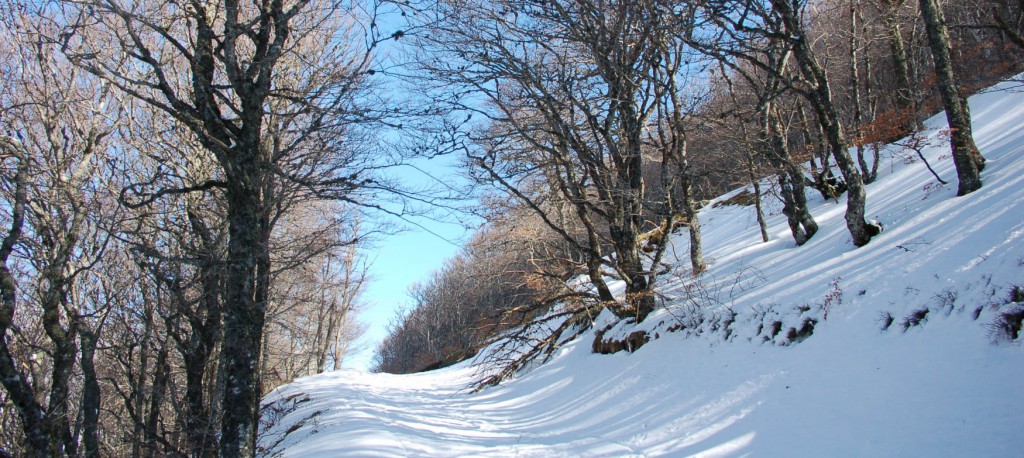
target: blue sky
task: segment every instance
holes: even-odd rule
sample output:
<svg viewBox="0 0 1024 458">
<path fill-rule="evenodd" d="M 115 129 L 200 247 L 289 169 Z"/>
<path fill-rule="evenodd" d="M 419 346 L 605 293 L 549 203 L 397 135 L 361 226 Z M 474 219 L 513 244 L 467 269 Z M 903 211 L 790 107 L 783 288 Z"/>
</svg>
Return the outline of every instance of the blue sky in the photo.
<svg viewBox="0 0 1024 458">
<path fill-rule="evenodd" d="M 456 215 L 453 222 L 443 222 L 425 218 L 412 219 L 412 224 L 399 222 L 407 229 L 393 235 L 383 237 L 372 247 L 364 252 L 372 263 L 370 270 L 370 282 L 363 296 L 365 306 L 358 318 L 369 327 L 362 340 L 363 350 L 347 358 L 344 363 L 345 368 L 369 369 L 376 346 L 386 335 L 387 325 L 401 308 L 411 306 L 412 300 L 407 294 L 409 286 L 418 281 L 426 279 L 431 272 L 441 266 L 444 260 L 455 255 L 471 232 L 466 226 L 475 227 L 480 221 L 471 215 Z M 465 182 L 454 165 L 455 158 L 443 157 L 415 163 L 418 168 L 449 184 L 457 185 Z M 403 167 L 395 175 L 407 185 L 415 186 L 434 180 L 416 169 Z"/>
<path fill-rule="evenodd" d="M 477 217 L 466 214 L 444 216 L 449 222 L 441 222 L 427 218 L 412 218 L 411 222 L 391 221 L 406 229 L 396 234 L 382 237 L 374 246 L 364 250 L 368 260 L 372 261 L 369 284 L 362 299 L 365 306 L 358 318 L 369 327 L 362 339 L 362 351 L 349 356 L 342 365 L 347 368 L 368 369 L 377 345 L 386 335 L 387 325 L 401 308 L 411 306 L 412 301 L 407 292 L 411 284 L 425 279 L 447 259 L 455 254 L 481 220 Z M 423 159 L 411 161 L 414 167 L 399 166 L 389 173 L 409 189 L 444 186 L 459 188 L 468 184 L 457 169 L 458 157 L 444 156 L 428 160 Z M 378 65 L 399 72 L 401 57 L 410 40 L 387 40 L 378 46 Z M 389 36 L 392 30 L 408 30 L 407 18 L 385 5 L 376 19 L 381 36 Z M 402 82 L 392 81 L 384 86 L 402 93 Z M 387 79 L 387 71 L 377 77 Z M 391 132 L 396 135 L 405 135 L 406 133 Z"/>
</svg>

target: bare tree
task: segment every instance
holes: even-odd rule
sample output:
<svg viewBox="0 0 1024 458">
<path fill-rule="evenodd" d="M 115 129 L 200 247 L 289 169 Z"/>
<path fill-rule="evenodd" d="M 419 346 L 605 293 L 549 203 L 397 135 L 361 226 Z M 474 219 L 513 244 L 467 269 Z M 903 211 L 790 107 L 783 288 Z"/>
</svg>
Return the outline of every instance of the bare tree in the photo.
<svg viewBox="0 0 1024 458">
<path fill-rule="evenodd" d="M 886 36 L 890 49 L 890 54 L 895 74 L 896 88 L 896 101 L 897 109 L 901 108 L 911 113 L 904 125 L 905 133 L 913 131 L 916 126 L 916 99 L 911 83 L 910 61 L 908 57 L 901 27 L 900 9 L 905 2 L 904 0 L 878 0 L 878 6 L 881 11 L 883 22 L 885 26 Z"/>
<path fill-rule="evenodd" d="M 645 256 L 638 243 L 647 229 L 672 226 L 691 191 L 675 202 L 676 211 L 654 212 L 644 182 L 645 142 L 660 140 L 646 134 L 648 126 L 662 125 L 664 153 L 675 158 L 676 165 L 665 171 L 675 174 L 686 170 L 684 133 L 680 124 L 670 125 L 674 116 L 681 121 L 686 115 L 675 110 L 685 105 L 664 105 L 667 87 L 677 91 L 683 83 L 666 81 L 681 60 L 672 34 L 683 29 L 685 18 L 660 2 L 589 1 L 585 2 L 437 2 L 439 20 L 431 25 L 430 34 L 416 37 L 432 53 L 422 63 L 434 82 L 453 88 L 445 92 L 466 95 L 444 101 L 460 115 L 485 117 L 483 122 L 462 124 L 456 138 L 484 182 L 492 183 L 539 214 L 544 223 L 584 254 L 584 270 L 593 286 L 592 299 L 611 306 L 617 315 L 641 320 L 655 308 L 651 289 L 657 280 L 665 242 Z M 559 223 L 544 202 L 554 198 L 569 204 L 582 232 L 580 237 Z M 604 278 L 609 273 L 625 281 L 625 305 L 619 306 Z M 663 152 L 650 149 L 660 162 Z M 704 269 L 697 255 L 696 272 Z"/>
<path fill-rule="evenodd" d="M 220 455 L 225 456 L 251 456 L 254 452 L 260 389 L 258 369 L 273 269 L 270 240 L 279 214 L 274 211 L 287 199 L 302 199 L 302 195 L 280 193 L 285 186 L 300 189 L 313 198 L 354 199 L 357 189 L 372 182 L 362 171 L 367 162 L 358 162 L 359 146 L 348 142 L 352 126 L 370 119 L 380 119 L 381 113 L 360 105 L 372 101 L 361 94 L 371 57 L 369 46 L 360 49 L 356 26 L 361 19 L 358 7 L 331 1 L 300 0 L 265 2 L 257 5 L 232 0 L 179 2 L 156 0 L 125 5 L 111 0 L 68 2 L 84 15 L 72 44 L 76 63 L 110 82 L 124 93 L 161 110 L 191 132 L 216 159 L 220 176 L 192 187 L 176 189 L 173 193 L 221 188 L 224 193 L 229 228 L 223 285 L 224 337 L 221 358 L 225 382 L 222 404 Z M 150 192 L 153 198 L 168 194 L 165 190 Z"/>
<path fill-rule="evenodd" d="M 359 337 L 363 329 L 355 317 L 361 306 L 361 295 L 367 280 L 369 266 L 361 251 L 364 246 L 360 218 L 344 211 L 331 208 L 331 203 L 318 202 L 317 204 L 291 207 L 287 221 L 279 226 L 273 240 L 276 270 L 274 274 L 267 320 L 267 337 L 264 341 L 263 375 L 265 391 L 296 378 L 339 368 L 347 352 L 346 347 Z M 337 219 L 323 217 L 330 214 L 339 214 Z"/>
<path fill-rule="evenodd" d="M 792 156 L 780 114 L 783 96 L 792 83 L 793 77 L 789 72 L 790 61 L 793 51 L 792 43 L 774 37 L 784 36 L 781 23 L 765 21 L 764 36 L 746 42 L 740 41 L 744 27 L 740 24 L 727 25 L 726 10 L 711 9 L 709 20 L 712 24 L 717 23 L 721 34 L 708 40 L 702 39 L 690 41 L 697 49 L 717 60 L 722 70 L 721 78 L 725 81 L 734 105 L 731 111 L 740 118 L 750 114 L 742 105 L 747 104 L 736 95 L 741 91 L 755 99 L 749 104 L 756 108 L 751 110 L 758 120 L 757 130 L 758 134 L 757 148 L 775 169 L 786 216 L 796 245 L 804 245 L 817 231 L 819 227 L 807 208 L 804 171 Z M 743 84 L 742 89 L 733 83 L 732 78 L 739 78 Z M 762 10 L 763 17 L 770 17 L 770 12 Z"/>
<path fill-rule="evenodd" d="M 686 47 L 693 30 L 693 9 L 689 8 L 679 14 L 683 19 L 673 19 L 661 25 L 663 34 L 651 36 L 660 54 L 658 64 L 651 69 L 653 79 L 664 86 L 661 94 L 654 94 L 658 98 L 654 133 L 650 141 L 655 151 L 661 153 L 660 161 L 662 186 L 665 196 L 660 202 L 663 206 L 660 245 L 664 246 L 668 236 L 678 223 L 685 223 L 688 228 L 690 248 L 691 273 L 696 276 L 705 271 L 707 267 L 704 261 L 700 226 L 695 195 L 694 173 L 690 164 L 687 129 L 697 119 L 694 115 L 702 103 L 706 102 L 708 89 L 699 90 L 693 74 L 708 69 L 706 62 L 702 69 L 697 65 L 690 65 L 690 60 L 698 57 L 697 53 Z M 680 215 L 685 220 L 676 222 Z M 661 6 L 654 2 L 654 9 Z"/>
<path fill-rule="evenodd" d="M 1013 43 L 1019 48 L 1024 49 L 1024 5 L 1018 4 L 1015 10 L 1007 1 L 1002 10 L 998 7 L 992 9 L 992 15 L 998 29 L 1004 33 L 1012 43 Z"/>
<path fill-rule="evenodd" d="M 511 207 L 505 215 L 491 215 L 492 224 L 479 230 L 455 257 L 448 260 L 426 280 L 411 287 L 409 293 L 414 302 L 412 307 L 395 318 L 387 336 L 376 351 L 374 370 L 392 373 L 408 373 L 439 368 L 470 358 L 495 335 L 525 324 L 552 305 L 547 298 L 570 290 L 566 282 L 575 270 L 564 266 L 574 263 L 564 261 L 564 255 L 558 247 L 559 236 L 537 222 L 532 209 Z"/>
<path fill-rule="evenodd" d="M 96 429 L 98 395 L 91 362 L 79 358 L 93 358 L 92 338 L 98 329 L 89 320 L 96 315 L 81 295 L 80 280 L 100 259 L 108 241 L 98 221 L 109 216 L 102 209 L 116 208 L 104 199 L 104 179 L 98 172 L 104 153 L 104 140 L 110 133 L 118 110 L 107 106 L 110 94 L 105 85 L 68 65 L 61 54 L 58 30 L 43 16 L 44 5 L 22 4 L 2 21 L 9 26 L 0 38 L 5 56 L 14 60 L 16 72 L 7 75 L 3 111 L 4 152 L 18 163 L 8 194 L 12 212 L 10 229 L 2 249 L 6 271 L 2 334 L 0 376 L 9 395 L 16 400 L 26 440 L 26 453 L 38 456 L 59 456 L 78 453 L 78 400 L 85 402 L 86 455 L 98 456 Z M 46 338 L 46 358 L 38 363 L 17 360 L 11 349 L 35 338 L 18 333 L 7 334 L 19 324 L 38 323 Z M 27 267 L 22 275 L 15 275 L 7 263 L 17 247 Z M 77 392 L 73 378 L 79 361 L 88 378 L 85 392 Z M 40 375 L 34 371 L 46 369 L 47 388 L 26 382 Z M 79 355 L 80 330 L 86 344 Z"/>
<path fill-rule="evenodd" d="M 774 0 L 767 2 L 750 0 L 742 2 L 707 2 L 704 6 L 704 17 L 711 39 L 703 46 L 723 48 L 726 55 L 742 59 L 764 71 L 774 72 L 778 78 L 785 78 L 786 85 L 798 90 L 810 104 L 815 113 L 830 155 L 834 158 L 844 178 L 847 190 L 846 222 L 854 244 L 859 247 L 867 244 L 873 236 L 878 234 L 882 228 L 865 220 L 865 194 L 863 177 L 848 150 L 849 144 L 825 69 L 818 59 L 812 46 L 812 37 L 807 30 L 805 14 L 806 3 L 799 0 Z M 761 46 L 774 40 L 783 40 L 792 53 L 799 79 L 782 72 L 786 67 L 773 66 L 743 48 Z"/>
<path fill-rule="evenodd" d="M 951 148 L 959 182 L 957 196 L 963 196 L 981 188 L 982 184 L 980 173 L 985 168 L 985 160 L 974 143 L 970 111 L 966 98 L 961 92 L 952 61 L 952 47 L 942 10 L 935 0 L 920 0 L 921 15 L 926 27 L 938 81 L 938 88 L 941 95 L 951 133 Z"/>
<path fill-rule="evenodd" d="M 847 208 L 845 218 L 855 246 L 863 246 L 881 231 L 880 227 L 865 220 L 865 207 L 866 197 L 863 178 L 848 151 L 849 146 L 833 98 L 827 75 L 813 53 L 803 21 L 800 16 L 802 4 L 799 0 L 772 0 L 772 9 L 782 24 L 793 49 L 793 53 L 805 83 L 807 97 L 815 111 L 828 142 L 831 153 L 844 177 L 847 188 Z"/>
</svg>

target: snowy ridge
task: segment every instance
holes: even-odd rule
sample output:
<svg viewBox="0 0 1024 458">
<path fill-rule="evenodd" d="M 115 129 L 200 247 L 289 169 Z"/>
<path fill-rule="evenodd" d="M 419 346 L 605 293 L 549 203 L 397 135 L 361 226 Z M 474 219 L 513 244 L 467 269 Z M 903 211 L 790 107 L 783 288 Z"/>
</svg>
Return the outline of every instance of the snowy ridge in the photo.
<svg viewBox="0 0 1024 458">
<path fill-rule="evenodd" d="M 500 386 L 471 394 L 467 388 L 477 371 L 470 365 L 408 376 L 342 371 L 305 378 L 279 388 L 266 397 L 260 446 L 267 456 L 873 456 L 1024 456 L 1024 352 L 1020 342 L 997 342 L 991 325 L 1007 306 L 1010 288 L 1024 285 L 1024 92 L 1007 82 L 971 99 L 976 142 L 988 161 L 982 190 L 956 198 L 955 172 L 943 132 L 944 116 L 927 121 L 925 157 L 948 185 L 940 186 L 917 156 L 891 144 L 883 150 L 878 181 L 868 186 L 867 216 L 882 223 L 886 230 L 864 247 L 855 249 L 845 228 L 843 197 L 838 204 L 809 193 L 809 205 L 821 229 L 804 247 L 795 247 L 776 202 L 769 218 L 770 243 L 760 241 L 752 207 L 708 205 L 700 214 L 710 272 L 696 281 L 686 273 L 686 233 L 675 235 L 680 273 L 661 283 L 666 306 L 635 327 L 620 326 L 611 332 L 622 335 L 642 328 L 660 336 L 632 354 L 591 355 L 592 332 L 561 348 L 551 361 Z"/>
</svg>

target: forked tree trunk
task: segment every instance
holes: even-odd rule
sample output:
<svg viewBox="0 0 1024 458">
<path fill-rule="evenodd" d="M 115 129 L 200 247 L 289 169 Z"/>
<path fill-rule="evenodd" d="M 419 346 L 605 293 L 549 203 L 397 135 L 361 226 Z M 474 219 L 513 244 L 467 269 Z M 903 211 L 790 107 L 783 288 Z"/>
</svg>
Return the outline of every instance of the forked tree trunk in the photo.
<svg viewBox="0 0 1024 458">
<path fill-rule="evenodd" d="M 690 165 L 685 110 L 683 101 L 684 97 L 677 80 L 679 60 L 664 68 L 666 84 L 665 95 L 666 100 L 659 110 L 665 110 L 659 117 L 663 117 L 669 125 L 658 135 L 663 150 L 662 163 L 663 184 L 667 192 L 668 218 L 665 224 L 661 250 L 664 250 L 664 245 L 673 229 L 675 214 L 680 208 L 687 219 L 690 247 L 690 261 L 692 275 L 696 276 L 704 272 L 707 268 L 703 255 L 702 237 L 697 205 L 694 196 L 693 171 Z M 678 179 L 679 196 L 675 196 L 675 179 Z M 676 165 L 676 171 L 671 171 L 669 166 L 674 161 Z M 655 263 L 663 252 L 659 250 L 659 254 L 655 259 Z M 680 49 L 676 49 L 677 55 L 681 53 Z"/>
<path fill-rule="evenodd" d="M 792 4 L 787 0 L 772 0 L 773 7 L 779 14 L 791 38 L 794 54 L 801 72 L 810 86 L 807 92 L 809 101 L 817 114 L 832 154 L 843 175 L 847 185 L 847 207 L 845 217 L 854 245 L 859 247 L 865 245 L 882 230 L 879 226 L 867 222 L 865 215 L 866 194 L 863 179 L 854 160 L 849 154 L 848 145 L 839 116 L 832 98 L 831 90 L 824 70 L 814 57 L 807 39 L 807 34 Z"/>
<path fill-rule="evenodd" d="M 853 131 L 857 152 L 857 162 L 862 174 L 864 182 L 869 185 L 877 178 L 877 157 L 873 158 L 873 165 L 869 166 L 865 157 L 865 145 L 863 135 L 864 113 L 861 92 L 862 81 L 860 69 L 860 60 L 858 50 L 858 25 L 864 21 L 856 0 L 850 0 L 850 36 L 849 45 L 850 49 L 851 95 L 853 107 Z M 871 75 L 869 70 L 866 74 L 866 79 L 870 81 Z"/>
<path fill-rule="evenodd" d="M 764 146 L 767 156 L 778 170 L 777 176 L 784 206 L 783 210 L 795 242 L 799 246 L 805 244 L 818 231 L 818 226 L 807 208 L 803 173 L 791 158 L 779 118 L 774 112 L 774 104 L 769 103 L 764 106 L 761 115 L 761 126 Z"/>
<path fill-rule="evenodd" d="M 0 137 L 0 148 L 13 150 L 9 153 L 19 159 L 14 179 L 14 201 L 5 203 L 11 207 L 11 225 L 0 246 L 0 381 L 3 385 L 9 399 L 14 405 L 21 421 L 25 439 L 24 445 L 30 457 L 49 457 L 50 432 L 45 421 L 46 413 L 45 409 L 35 396 L 31 383 L 15 360 L 8 345 L 7 331 L 12 324 L 17 306 L 17 282 L 8 264 L 9 258 L 17 244 L 20 243 L 24 225 L 27 202 L 27 189 L 28 165 L 20 142 L 4 137 Z"/>
<path fill-rule="evenodd" d="M 926 27 L 936 72 L 938 87 L 945 109 L 947 119 L 951 132 L 951 149 L 958 176 L 959 184 L 957 195 L 963 196 L 981 188 L 982 184 L 980 173 L 984 168 L 985 160 L 979 151 L 973 139 L 970 109 L 966 99 L 961 93 L 953 67 L 951 55 L 951 42 L 942 12 L 934 0 L 920 0 L 921 14 Z"/>
</svg>

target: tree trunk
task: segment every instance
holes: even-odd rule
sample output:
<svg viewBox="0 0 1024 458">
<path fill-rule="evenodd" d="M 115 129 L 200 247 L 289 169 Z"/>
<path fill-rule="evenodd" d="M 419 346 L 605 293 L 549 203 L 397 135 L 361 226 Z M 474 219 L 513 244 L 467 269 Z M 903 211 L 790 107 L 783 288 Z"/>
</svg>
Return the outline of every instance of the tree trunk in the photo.
<svg viewBox="0 0 1024 458">
<path fill-rule="evenodd" d="M 900 26 L 898 11 L 904 0 L 897 0 L 887 5 L 887 11 L 883 12 L 883 21 L 886 27 L 887 38 L 889 45 L 894 68 L 897 87 L 896 94 L 896 106 L 906 113 L 907 119 L 904 120 L 904 129 L 906 134 L 913 132 L 918 126 L 918 113 L 916 101 L 911 83 L 909 64 Z"/>
<path fill-rule="evenodd" d="M 210 418 L 210 411 L 206 402 L 205 395 L 207 389 L 204 385 L 207 379 L 206 374 L 210 359 L 210 350 L 213 348 L 204 346 L 195 349 L 191 354 L 183 357 L 186 381 L 186 434 L 190 443 L 191 457 L 207 457 L 214 456 L 217 448 L 216 437 L 209 422 Z"/>
<path fill-rule="evenodd" d="M 869 76 L 865 80 L 865 97 L 867 101 L 867 109 L 869 118 L 873 121 L 877 119 L 877 99 L 871 77 L 872 73 L 872 59 L 870 54 L 865 56 L 865 74 Z M 867 182 L 873 182 L 877 179 L 880 155 L 879 150 L 880 141 L 876 140 L 871 142 L 872 163 L 870 169 L 865 172 Z"/>
<path fill-rule="evenodd" d="M 97 337 L 95 331 L 83 329 L 80 334 L 81 356 L 81 366 L 83 377 L 82 399 L 81 403 L 84 455 L 88 458 L 100 458 L 99 430 L 99 417 L 101 402 L 101 392 L 95 368 L 94 360 L 97 343 Z"/>
<path fill-rule="evenodd" d="M 697 275 L 704 272 L 707 268 L 703 255 L 702 237 L 700 221 L 696 203 L 693 197 L 692 185 L 687 173 L 680 184 L 683 190 L 683 209 L 688 219 L 687 221 L 690 243 L 690 257 L 692 274 Z M 671 231 L 671 224 L 665 235 L 666 241 Z"/>
<path fill-rule="evenodd" d="M 170 368 L 167 360 L 168 356 L 167 342 L 162 342 L 154 368 L 155 372 L 151 389 L 150 404 L 144 426 L 146 435 L 144 455 L 148 457 L 161 456 L 158 445 L 161 435 L 158 429 L 158 425 L 167 387 L 170 379 Z"/>
<path fill-rule="evenodd" d="M 794 54 L 802 74 L 809 84 L 808 97 L 819 119 L 833 155 L 844 177 L 847 187 L 847 208 L 845 217 L 854 245 L 859 247 L 865 245 L 881 230 L 878 226 L 868 223 L 865 218 L 866 195 L 862 177 L 849 152 L 841 121 L 832 99 L 832 95 L 824 69 L 817 63 L 806 39 L 806 33 L 795 11 L 787 0 L 772 0 L 773 7 L 780 15 L 791 38 Z"/>
<path fill-rule="evenodd" d="M 14 201 L 9 203 L 12 215 L 11 226 L 0 245 L 0 381 L 3 385 L 21 420 L 26 442 L 25 446 L 29 454 L 36 457 L 49 457 L 50 432 L 45 421 L 46 415 L 44 408 L 34 395 L 31 384 L 14 359 L 8 346 L 7 332 L 12 324 L 17 306 L 17 283 L 8 265 L 9 258 L 22 236 L 27 202 L 27 162 L 19 142 L 0 136 L 0 146 L 14 150 L 10 153 L 19 159 L 15 175 L 14 186 Z"/>
<path fill-rule="evenodd" d="M 767 225 L 763 211 L 762 198 L 762 192 L 759 178 L 755 172 L 755 166 L 753 156 L 748 148 L 747 157 L 748 174 L 753 186 L 756 216 L 761 236 L 763 242 L 768 242 L 770 239 L 767 229 Z"/>
<path fill-rule="evenodd" d="M 76 444 L 72 437 L 69 416 L 70 384 L 78 351 L 76 343 L 77 335 L 77 317 L 71 317 L 65 329 L 61 322 L 61 311 L 66 309 L 66 281 L 64 270 L 67 263 L 65 253 L 59 253 L 42 272 L 46 285 L 40 305 L 43 309 L 42 323 L 46 333 L 53 345 L 51 375 L 48 406 L 45 420 L 50 434 L 50 453 L 55 456 L 76 455 Z M 64 240 L 67 255 L 70 255 L 70 247 L 74 246 L 73 236 Z"/>
<path fill-rule="evenodd" d="M 774 112 L 774 104 L 769 102 L 761 110 L 761 126 L 763 138 L 763 146 L 766 150 L 766 155 L 778 170 L 777 176 L 784 205 L 783 210 L 795 241 L 798 246 L 805 244 L 816 233 L 818 226 L 807 208 L 804 183 L 804 176 L 798 165 L 794 163 L 789 153 L 780 119 Z"/>
<path fill-rule="evenodd" d="M 667 101 L 663 105 L 661 117 L 665 118 L 670 125 L 667 131 L 668 136 L 658 133 L 665 150 L 662 159 L 663 184 L 669 197 L 668 202 L 669 212 L 664 231 L 662 245 L 666 244 L 673 229 L 673 218 L 678 206 L 686 216 L 690 241 L 690 262 L 693 276 L 699 275 L 707 269 L 703 256 L 701 229 L 693 187 L 693 173 L 689 161 L 688 140 L 685 122 L 686 117 L 683 99 L 677 78 L 679 60 L 673 65 L 669 65 L 664 69 Z M 679 181 L 679 197 L 672 196 L 675 188 L 669 175 L 673 175 Z M 668 170 L 668 163 L 675 161 L 677 168 L 673 174 Z M 674 53 L 678 56 L 683 53 L 677 48 Z M 662 251 L 658 253 L 659 260 Z M 652 265 L 652 270 L 657 268 Z"/>
<path fill-rule="evenodd" d="M 136 376 L 132 382 L 133 386 L 131 396 L 126 398 L 127 407 L 133 420 L 133 429 L 131 434 L 132 458 L 142 457 L 144 441 L 144 425 L 143 418 L 145 414 L 144 409 L 146 378 L 150 371 L 149 357 L 154 324 L 154 311 L 152 306 L 147 305 L 145 311 L 143 335 L 139 345 L 139 361 Z M 133 361 L 129 360 L 127 369 L 130 377 Z"/>
<path fill-rule="evenodd" d="M 638 235 L 637 225 L 632 223 L 632 217 L 626 216 L 625 224 L 619 227 L 612 227 L 610 231 L 616 250 L 616 265 L 626 282 L 625 294 L 626 298 L 626 307 L 620 315 L 633 317 L 638 322 L 642 321 L 654 308 L 654 300 L 640 254 L 637 241 Z"/>
<path fill-rule="evenodd" d="M 627 185 L 622 194 L 625 200 L 618 208 L 623 211 L 619 232 L 620 238 L 616 239 L 616 255 L 621 256 L 619 266 L 628 279 L 626 286 L 626 303 L 636 312 L 636 321 L 641 322 L 655 308 L 655 301 L 651 290 L 652 286 L 648 272 L 644 265 L 638 241 L 644 205 L 645 192 L 643 174 L 642 143 L 641 134 L 645 126 L 635 106 L 629 102 L 621 104 L 620 118 L 628 140 L 624 146 L 626 154 L 619 169 L 619 178 Z M 637 92 L 634 87 L 622 93 L 633 94 Z M 616 231 L 612 229 L 613 238 Z"/>
<path fill-rule="evenodd" d="M 217 450 L 217 438 L 210 420 L 210 408 L 206 398 L 208 379 L 207 375 L 213 353 L 222 335 L 222 316 L 220 300 L 222 285 L 221 277 L 222 261 L 217 255 L 217 248 L 208 227 L 200 216 L 194 210 L 187 213 L 192 231 L 201 242 L 202 256 L 198 271 L 201 284 L 201 296 L 196 310 L 190 312 L 190 322 L 191 332 L 186 343 L 180 341 L 178 347 L 183 359 L 186 381 L 186 435 L 189 441 L 190 455 L 197 458 L 214 457 Z"/>
<path fill-rule="evenodd" d="M 851 95 L 853 107 L 853 132 L 857 153 L 857 161 L 865 184 L 871 184 L 876 178 L 876 174 L 871 172 L 877 168 L 868 165 L 865 156 L 865 146 L 863 136 L 864 117 L 861 92 L 862 83 L 860 69 L 860 60 L 858 50 L 858 24 L 864 21 L 858 7 L 857 0 L 850 0 L 850 36 L 849 45 L 850 49 Z M 872 76 L 868 71 L 867 80 Z"/>
<path fill-rule="evenodd" d="M 984 168 L 985 160 L 976 146 L 973 137 L 970 109 L 966 99 L 961 93 L 953 67 L 951 55 L 951 42 L 942 12 L 934 0 L 920 0 L 921 13 L 925 23 L 935 67 L 939 91 L 942 98 L 951 134 L 951 149 L 958 176 L 959 184 L 957 195 L 962 196 L 981 188 L 982 184 L 980 173 Z"/>
<path fill-rule="evenodd" d="M 993 11 L 993 15 L 998 27 L 1010 40 L 1013 43 L 1020 48 L 1024 50 L 1024 36 L 1010 25 L 1005 18 L 996 11 Z"/>
<path fill-rule="evenodd" d="M 262 280 L 268 269 L 263 266 L 269 264 L 269 235 L 265 228 L 260 201 L 261 191 L 255 186 L 242 186 L 243 183 L 258 183 L 259 171 L 249 171 L 248 179 L 236 179 L 228 189 L 229 245 L 225 291 L 224 338 L 220 361 L 225 370 L 225 392 L 222 409 L 220 455 L 226 458 L 254 456 L 258 419 L 258 406 L 261 390 L 258 370 L 266 308 L 266 282 Z"/>
<path fill-rule="evenodd" d="M 186 389 L 186 434 L 190 443 L 191 456 L 199 458 L 214 456 L 216 448 L 216 437 L 212 433 L 211 426 L 208 421 L 210 414 L 205 401 L 205 387 L 203 386 L 208 359 L 208 355 L 195 355 L 185 361 Z"/>
</svg>

